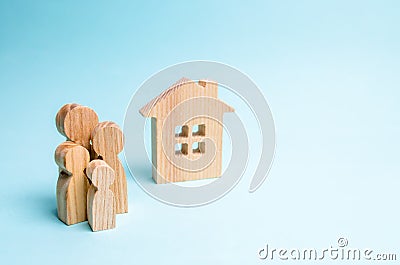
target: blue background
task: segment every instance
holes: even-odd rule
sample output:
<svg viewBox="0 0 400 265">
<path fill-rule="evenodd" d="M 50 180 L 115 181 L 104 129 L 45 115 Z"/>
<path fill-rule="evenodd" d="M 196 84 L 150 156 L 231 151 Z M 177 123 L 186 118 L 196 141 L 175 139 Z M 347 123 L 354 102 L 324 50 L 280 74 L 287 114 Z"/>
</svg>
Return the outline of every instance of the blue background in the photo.
<svg viewBox="0 0 400 265">
<path fill-rule="evenodd" d="M 349 246 L 398 254 L 400 217 L 399 213 L 400 87 L 400 3 L 396 1 L 227 1 L 169 2 L 97 1 L 2 1 L 0 5 L 0 109 L 1 116 L 0 257 L 2 264 L 188 264 L 261 264 L 269 262 L 257 259 L 257 250 L 267 244 L 273 247 L 295 248 L 336 246 L 337 239 L 342 236 L 349 240 Z M 86 223 L 67 227 L 56 218 L 55 188 L 57 177 L 57 168 L 53 160 L 54 148 L 64 140 L 55 129 L 55 113 L 64 103 L 75 102 L 89 106 L 97 111 L 102 120 L 113 120 L 122 125 L 125 111 L 132 94 L 146 78 L 163 68 L 179 62 L 198 59 L 225 62 L 245 72 L 262 88 L 273 112 L 276 124 L 277 144 L 276 157 L 268 179 L 256 193 L 248 194 L 248 188 L 253 171 L 246 173 L 238 186 L 221 200 L 203 207 L 186 209 L 167 206 L 151 198 L 138 187 L 132 177 L 128 175 L 130 213 L 117 216 L 117 229 L 93 234 Z M 249 125 L 249 131 L 258 129 Z"/>
</svg>

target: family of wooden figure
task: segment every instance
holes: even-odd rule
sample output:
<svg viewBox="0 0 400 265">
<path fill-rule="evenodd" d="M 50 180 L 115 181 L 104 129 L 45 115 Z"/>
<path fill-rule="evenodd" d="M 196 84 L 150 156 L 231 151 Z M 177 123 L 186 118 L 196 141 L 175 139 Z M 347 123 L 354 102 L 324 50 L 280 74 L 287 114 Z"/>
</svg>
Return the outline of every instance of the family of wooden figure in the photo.
<svg viewBox="0 0 400 265">
<path fill-rule="evenodd" d="M 79 223 L 87 220 L 93 231 L 110 229 L 115 227 L 116 214 L 128 212 L 127 187 L 126 178 L 123 166 L 119 160 L 118 155 L 123 150 L 123 134 L 118 125 L 112 122 L 99 122 L 98 116 L 91 108 L 75 104 L 66 104 L 58 112 L 56 118 L 56 124 L 58 131 L 68 139 L 58 146 L 55 152 L 55 160 L 59 168 L 59 177 L 57 183 L 57 206 L 59 219 L 68 225 Z"/>
<path fill-rule="evenodd" d="M 126 174 L 117 154 L 123 151 L 124 137 L 121 129 L 113 121 L 99 122 L 98 116 L 95 111 L 88 107 L 77 104 L 66 104 L 58 112 L 56 116 L 56 125 L 59 132 L 66 137 L 66 141 L 59 145 L 55 152 L 55 160 L 59 168 L 59 175 L 57 183 L 57 207 L 59 219 L 68 225 L 87 221 L 93 231 L 112 229 L 116 226 L 116 214 L 128 213 L 128 206 Z M 152 162 L 155 167 L 153 171 L 153 178 L 156 183 L 163 183 L 219 177 L 221 173 L 222 163 L 222 140 L 223 124 L 217 120 L 222 120 L 223 113 L 233 111 L 233 108 L 218 99 L 218 84 L 211 81 L 201 81 L 195 82 L 184 77 L 143 107 L 139 112 L 145 117 L 151 117 L 152 127 Z M 177 144 L 176 157 L 190 161 L 195 160 L 206 153 L 206 137 L 211 138 L 215 145 L 213 162 L 202 170 L 186 170 L 175 165 L 166 155 L 161 144 L 161 137 L 169 137 L 168 145 L 173 149 Z M 182 122 L 180 113 L 173 114 L 172 118 L 167 115 L 177 106 L 192 99 L 196 99 L 181 111 L 194 113 L 206 112 L 211 109 L 216 113 L 218 119 L 201 116 L 196 116 L 189 120 Z M 201 98 L 212 98 L 205 105 Z M 161 128 L 166 125 L 167 131 L 165 136 Z M 180 132 L 176 132 L 176 127 L 180 127 Z"/>
</svg>

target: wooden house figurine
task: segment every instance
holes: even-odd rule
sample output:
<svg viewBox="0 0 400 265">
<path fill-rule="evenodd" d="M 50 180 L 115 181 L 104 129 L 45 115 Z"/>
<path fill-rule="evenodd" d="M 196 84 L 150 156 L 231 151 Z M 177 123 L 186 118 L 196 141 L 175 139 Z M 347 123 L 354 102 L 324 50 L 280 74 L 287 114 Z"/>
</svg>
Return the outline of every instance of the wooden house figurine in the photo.
<svg viewBox="0 0 400 265">
<path fill-rule="evenodd" d="M 233 108 L 222 101 L 218 99 L 218 83 L 211 81 L 193 81 L 186 78 L 182 78 L 169 88 L 142 107 L 139 112 L 145 117 L 151 117 L 151 143 L 153 171 L 152 176 L 156 183 L 163 183 L 221 177 L 222 165 L 222 145 L 223 125 L 222 120 L 225 112 L 234 112 Z"/>
</svg>

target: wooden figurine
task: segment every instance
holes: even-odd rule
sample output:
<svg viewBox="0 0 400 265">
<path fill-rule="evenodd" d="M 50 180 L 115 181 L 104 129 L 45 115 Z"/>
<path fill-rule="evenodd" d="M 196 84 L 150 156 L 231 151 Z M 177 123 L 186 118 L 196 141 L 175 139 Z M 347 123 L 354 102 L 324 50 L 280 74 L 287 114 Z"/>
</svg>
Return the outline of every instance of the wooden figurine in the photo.
<svg viewBox="0 0 400 265">
<path fill-rule="evenodd" d="M 94 127 L 98 124 L 99 120 L 97 115 L 95 111 L 88 107 L 77 104 L 66 104 L 59 110 L 56 116 L 56 122 L 57 130 L 69 140 L 81 145 L 91 152 L 90 138 Z"/>
<path fill-rule="evenodd" d="M 57 183 L 57 191 L 56 189 L 58 217 L 62 221 L 68 225 L 79 223 L 87 220 L 86 203 L 88 187 L 89 183 L 85 174 L 85 170 L 89 163 L 90 157 L 88 150 L 82 146 L 69 141 L 67 141 L 58 146 L 55 152 L 55 160 L 59 168 L 59 177 Z"/>
<path fill-rule="evenodd" d="M 95 155 L 95 157 L 104 160 L 115 172 L 115 182 L 111 187 L 116 199 L 116 210 L 117 214 L 128 212 L 127 185 L 125 171 L 117 155 L 123 150 L 123 134 L 118 125 L 113 122 L 100 122 L 94 129 L 92 133 L 92 144 Z"/>
<path fill-rule="evenodd" d="M 87 203 L 88 221 L 93 231 L 100 231 L 115 228 L 116 224 L 116 201 L 113 193 L 110 189 L 110 185 L 112 185 L 115 179 L 114 171 L 104 160 L 94 160 L 89 163 L 86 172 L 88 177 L 92 182 L 87 195 Z"/>
<path fill-rule="evenodd" d="M 218 86 L 217 82 L 201 80 L 196 82 L 186 78 L 182 78 L 139 110 L 144 117 L 151 117 L 152 161 L 153 167 L 152 176 L 156 183 L 164 183 L 220 177 L 222 169 L 222 139 L 223 129 L 222 120 L 224 112 L 233 112 L 234 109 L 222 101 L 218 99 Z M 206 156 L 211 157 L 208 164 L 201 167 L 196 163 Z M 182 119 L 185 115 L 191 119 Z M 173 154 L 168 150 L 174 150 Z"/>
</svg>

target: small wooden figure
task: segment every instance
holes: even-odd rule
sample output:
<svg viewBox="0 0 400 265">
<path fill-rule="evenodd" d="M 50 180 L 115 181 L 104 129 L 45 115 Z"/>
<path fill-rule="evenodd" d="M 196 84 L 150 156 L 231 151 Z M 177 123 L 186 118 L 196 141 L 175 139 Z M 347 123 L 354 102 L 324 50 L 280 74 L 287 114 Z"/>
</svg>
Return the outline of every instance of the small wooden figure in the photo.
<svg viewBox="0 0 400 265">
<path fill-rule="evenodd" d="M 69 141 L 67 141 L 58 146 L 55 152 L 55 160 L 59 168 L 59 177 L 57 183 L 57 189 L 56 191 L 58 215 L 59 219 L 68 225 L 79 223 L 87 220 L 86 204 L 87 194 L 89 184 L 84 171 L 89 163 L 90 157 L 88 150 L 82 146 Z"/>
<path fill-rule="evenodd" d="M 123 134 L 118 125 L 113 122 L 100 122 L 94 129 L 92 133 L 92 145 L 96 158 L 104 160 L 115 172 L 115 182 L 111 187 L 116 199 L 116 210 L 117 214 L 128 212 L 127 185 L 125 171 L 117 155 L 123 150 Z"/>
<path fill-rule="evenodd" d="M 115 179 L 114 171 L 104 160 L 94 160 L 89 163 L 86 171 L 88 177 L 92 182 L 87 195 L 87 203 L 88 221 L 93 231 L 100 231 L 115 228 L 116 224 L 116 201 L 113 193 L 110 189 L 110 185 L 112 185 Z"/>
<path fill-rule="evenodd" d="M 138 111 L 144 116 L 151 118 L 152 160 L 153 168 L 152 175 L 155 182 L 159 184 L 164 183 L 220 177 L 222 170 L 222 146 L 223 126 L 222 122 L 224 113 L 233 112 L 234 108 L 218 99 L 218 84 L 212 81 L 202 80 L 197 82 L 186 78 L 182 78 L 158 96 L 154 98 Z M 201 161 L 211 161 L 207 165 L 201 166 Z M 182 108 L 176 111 L 178 107 Z"/>
<path fill-rule="evenodd" d="M 88 150 L 91 151 L 90 138 L 92 132 L 94 128 L 99 122 L 98 117 L 95 111 L 88 107 L 77 104 L 66 104 L 59 110 L 56 116 L 56 122 L 57 130 L 69 140 L 74 142 L 83 146 Z"/>
</svg>

